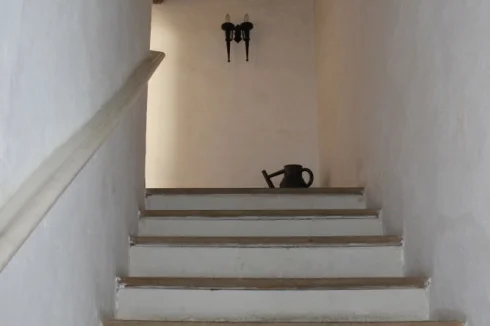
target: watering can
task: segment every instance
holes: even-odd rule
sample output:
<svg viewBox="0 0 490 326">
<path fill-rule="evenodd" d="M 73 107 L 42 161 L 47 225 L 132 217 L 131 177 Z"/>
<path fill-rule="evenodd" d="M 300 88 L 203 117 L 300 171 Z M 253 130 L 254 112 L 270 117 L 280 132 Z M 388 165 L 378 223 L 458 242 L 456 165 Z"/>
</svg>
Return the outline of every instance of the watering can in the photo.
<svg viewBox="0 0 490 326">
<path fill-rule="evenodd" d="M 314 177 L 313 173 L 309 168 L 305 168 L 301 165 L 294 164 L 290 164 L 285 166 L 282 170 L 269 174 L 265 170 L 261 171 L 265 179 L 269 188 L 276 188 L 271 179 L 280 175 L 284 175 L 284 177 L 280 184 L 280 188 L 310 188 L 314 181 Z M 307 183 L 303 178 L 303 172 L 307 172 L 309 175 L 309 180 Z"/>
</svg>

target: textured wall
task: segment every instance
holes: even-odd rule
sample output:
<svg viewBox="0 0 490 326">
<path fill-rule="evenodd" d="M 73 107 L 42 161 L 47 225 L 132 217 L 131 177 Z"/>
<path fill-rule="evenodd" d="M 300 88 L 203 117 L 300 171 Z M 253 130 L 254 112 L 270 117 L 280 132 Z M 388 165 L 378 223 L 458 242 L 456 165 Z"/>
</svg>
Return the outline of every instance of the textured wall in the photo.
<svg viewBox="0 0 490 326">
<path fill-rule="evenodd" d="M 361 116 L 359 112 L 360 99 L 353 93 L 357 90 L 358 74 L 363 69 L 357 47 L 361 39 L 361 22 L 359 18 L 359 5 L 357 1 L 348 0 L 341 6 L 333 6 L 330 1 L 319 0 L 315 3 L 316 39 L 316 45 L 318 100 L 318 122 L 320 171 L 319 180 L 322 185 L 356 186 L 361 184 L 360 140 L 360 130 Z"/>
<path fill-rule="evenodd" d="M 77 128 L 81 127 L 122 84 L 131 71 L 147 53 L 148 35 L 148 8 L 150 0 L 143 0 L 136 3 L 132 0 L 86 0 L 66 1 L 44 0 L 5 1 L 0 12 L 0 197 L 0 207 L 18 187 L 54 148 L 63 143 Z"/>
<path fill-rule="evenodd" d="M 490 294 L 488 249 L 490 245 L 490 167 L 490 91 L 490 22 L 488 18 L 490 2 L 483 0 L 370 0 L 317 0 L 318 58 L 320 73 L 320 145 L 323 151 L 321 164 L 324 177 L 329 176 L 332 184 L 367 184 L 372 203 L 383 207 L 388 229 L 394 233 L 404 233 L 406 241 L 406 269 L 409 274 L 426 274 L 433 277 L 430 294 L 433 317 L 468 317 L 471 326 L 486 326 L 490 317 Z"/>
<path fill-rule="evenodd" d="M 266 186 L 259 171 L 266 169 L 273 171 L 288 163 L 301 163 L 317 171 L 316 101 L 315 89 L 313 0 L 168 0 L 161 6 L 155 6 L 153 11 L 152 48 L 167 53 L 165 65 L 158 71 L 150 84 L 147 168 L 147 186 L 154 187 L 231 187 Z M 245 63 L 245 44 L 232 44 L 232 63 L 227 63 L 224 33 L 220 28 L 226 13 L 230 13 L 234 23 L 242 22 L 245 13 L 249 13 L 256 28 L 252 31 L 251 62 Z"/>
<path fill-rule="evenodd" d="M 0 205 L 6 201 L 19 185 L 43 160 L 57 146 L 65 141 L 77 128 L 81 127 L 122 84 L 131 72 L 148 53 L 151 1 L 115 0 L 93 0 L 55 1 L 42 0 L 38 1 L 5 1 L 0 13 Z M 128 235 L 135 226 L 139 201 L 143 193 L 145 120 L 146 95 L 137 101 L 134 109 L 117 128 L 84 169 L 0 275 L 0 324 L 12 326 L 39 325 L 66 326 L 99 326 L 99 318 L 113 315 L 115 276 L 126 273 L 128 260 Z"/>
</svg>

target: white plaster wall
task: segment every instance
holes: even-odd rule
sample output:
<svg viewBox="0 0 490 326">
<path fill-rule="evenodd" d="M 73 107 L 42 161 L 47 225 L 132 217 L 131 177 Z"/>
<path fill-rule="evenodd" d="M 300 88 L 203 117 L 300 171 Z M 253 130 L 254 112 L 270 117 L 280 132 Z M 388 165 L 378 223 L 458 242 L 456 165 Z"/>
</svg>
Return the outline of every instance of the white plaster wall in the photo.
<svg viewBox="0 0 490 326">
<path fill-rule="evenodd" d="M 0 15 L 0 207 L 54 148 L 61 144 L 77 129 L 90 119 L 100 107 L 122 84 L 148 51 L 149 0 L 138 1 L 128 0 L 83 0 L 67 1 L 45 0 L 19 0 L 15 1 L 3 1 Z"/>
<path fill-rule="evenodd" d="M 148 53 L 151 1 L 106 0 L 44 1 L 5 1 L 0 12 L 0 203 L 5 202 L 21 183 L 55 147 L 64 142 L 77 128 L 81 127 L 122 84 L 131 72 Z M 91 160 L 0 275 L 0 324 L 12 326 L 39 325 L 63 326 L 68 325 L 98 325 L 101 318 L 113 316 L 115 276 L 127 274 L 128 260 L 128 236 L 136 226 L 138 207 L 142 202 L 144 183 L 145 122 L 146 96 L 141 96 L 130 113 Z"/>
<path fill-rule="evenodd" d="M 324 152 L 321 163 L 323 174 L 334 185 L 366 183 L 372 204 L 384 207 L 384 219 L 390 232 L 404 233 L 406 241 L 406 273 L 414 275 L 422 273 L 433 277 L 430 294 L 433 318 L 468 318 L 471 326 L 485 326 L 490 318 L 490 260 L 488 256 L 490 245 L 490 131 L 487 124 L 490 120 L 490 22 L 488 18 L 490 2 L 485 0 L 316 0 L 318 42 L 319 90 L 328 94 L 320 97 L 320 147 Z M 332 90 L 333 85 L 338 85 L 339 91 Z M 330 140 L 338 137 L 337 144 Z"/>
<path fill-rule="evenodd" d="M 286 163 L 300 163 L 317 171 L 316 93 L 314 63 L 314 35 L 313 0 L 168 0 L 161 6 L 154 6 L 152 25 L 152 48 L 167 53 L 165 64 L 157 73 L 150 84 L 148 121 L 147 186 L 152 187 L 249 187 L 266 186 L 261 174 L 262 169 L 277 171 Z M 224 33 L 221 28 L 226 13 L 230 13 L 233 22 L 240 23 L 247 12 L 256 28 L 252 31 L 250 62 L 245 63 L 245 45 L 232 44 L 232 63 L 227 63 Z"/>
</svg>

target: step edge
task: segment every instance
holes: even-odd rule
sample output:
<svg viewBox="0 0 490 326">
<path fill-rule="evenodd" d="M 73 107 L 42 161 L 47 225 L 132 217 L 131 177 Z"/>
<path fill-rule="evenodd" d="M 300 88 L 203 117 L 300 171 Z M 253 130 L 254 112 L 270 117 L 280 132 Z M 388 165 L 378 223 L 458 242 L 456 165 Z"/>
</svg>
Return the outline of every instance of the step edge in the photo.
<svg viewBox="0 0 490 326">
<path fill-rule="evenodd" d="M 139 213 L 141 217 L 204 217 L 209 218 L 252 217 L 292 217 L 346 217 L 369 218 L 379 218 L 382 212 L 380 209 L 297 209 L 299 210 L 281 209 L 253 210 L 221 210 L 143 210 Z"/>
<path fill-rule="evenodd" d="M 357 221 L 361 220 L 380 221 L 380 219 L 376 216 L 350 217 L 324 217 L 320 216 L 316 217 L 300 216 L 294 217 L 296 216 L 283 216 L 285 217 L 277 216 L 273 216 L 269 217 L 265 216 L 253 216 L 231 217 L 222 217 L 190 216 L 181 216 L 183 217 L 175 216 L 141 216 L 140 219 L 142 221 L 181 221 L 185 222 L 192 221 L 215 221 L 213 222 L 222 221 Z"/>
<path fill-rule="evenodd" d="M 122 277 L 117 279 L 118 289 L 151 289 L 184 290 L 240 291 L 332 291 L 355 290 L 378 290 L 417 289 L 426 290 L 429 286 L 430 282 L 430 278 L 424 277 L 379 277 L 357 278 L 284 278 L 280 279 L 276 278 L 210 278 L 188 277 Z M 322 280 L 326 284 L 321 284 Z"/>
<path fill-rule="evenodd" d="M 456 321 L 416 321 L 384 322 L 232 322 L 234 321 L 226 322 L 219 322 L 197 321 L 190 322 L 186 321 L 160 321 L 128 320 L 107 320 L 102 323 L 103 326 L 117 326 L 121 325 L 136 326 L 464 326 L 466 322 Z"/>
<path fill-rule="evenodd" d="M 172 196 L 175 195 L 251 195 L 255 194 L 260 195 L 282 195 L 280 194 L 289 195 L 336 195 L 343 196 L 347 195 L 364 196 L 366 192 L 365 187 L 326 187 L 324 188 L 276 188 L 270 189 L 272 188 L 148 188 L 144 191 L 147 197 L 151 196 L 166 195 Z"/>
<path fill-rule="evenodd" d="M 253 247 L 403 247 L 403 237 L 390 235 L 372 235 L 367 236 L 317 236 L 291 237 L 287 236 L 257 237 L 211 237 L 189 236 L 134 236 L 129 239 L 132 246 L 191 247 L 242 247 L 246 248 Z"/>
</svg>

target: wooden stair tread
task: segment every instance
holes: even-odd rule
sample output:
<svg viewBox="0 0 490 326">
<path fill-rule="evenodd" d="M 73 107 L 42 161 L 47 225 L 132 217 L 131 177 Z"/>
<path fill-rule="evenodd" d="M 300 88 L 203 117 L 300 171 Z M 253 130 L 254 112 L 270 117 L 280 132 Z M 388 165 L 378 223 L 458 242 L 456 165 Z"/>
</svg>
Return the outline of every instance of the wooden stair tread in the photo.
<svg viewBox="0 0 490 326">
<path fill-rule="evenodd" d="M 315 237 L 175 237 L 139 236 L 132 238 L 132 245 L 155 245 L 178 246 L 351 246 L 355 247 L 364 246 L 401 246 L 403 241 L 402 236 L 337 236 Z"/>
<path fill-rule="evenodd" d="M 247 217 L 251 216 L 270 217 L 301 217 L 314 216 L 318 217 L 339 216 L 353 217 L 357 216 L 364 217 L 373 217 L 377 218 L 380 214 L 380 210 L 374 209 L 321 209 L 299 210 L 275 210 L 269 209 L 271 210 L 147 210 L 142 212 L 142 217 L 212 217 L 216 218 L 225 217 Z"/>
<path fill-rule="evenodd" d="M 215 290 L 220 289 L 224 290 L 228 289 L 255 290 L 332 290 L 375 289 L 424 288 L 428 285 L 428 279 L 423 277 L 404 277 L 354 278 L 247 278 L 202 278 L 192 277 L 188 278 L 172 277 L 124 277 L 119 279 L 119 284 L 125 288 L 144 287 L 178 288 L 187 289 L 211 289 Z"/>
<path fill-rule="evenodd" d="M 464 322 L 450 321 L 430 321 L 400 322 L 269 322 L 271 323 L 265 322 L 183 322 L 161 321 L 140 321 L 118 320 L 105 321 L 103 326 L 463 326 Z"/>
<path fill-rule="evenodd" d="M 147 196 L 156 195 L 235 195 L 270 194 L 274 195 L 278 194 L 287 195 L 287 194 L 298 195 L 364 195 L 365 191 L 364 187 L 331 187 L 329 188 L 287 188 L 289 189 L 281 188 L 273 188 L 275 189 L 267 188 L 150 188 L 146 189 Z"/>
</svg>

